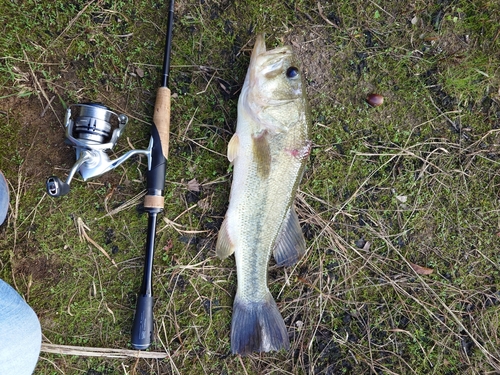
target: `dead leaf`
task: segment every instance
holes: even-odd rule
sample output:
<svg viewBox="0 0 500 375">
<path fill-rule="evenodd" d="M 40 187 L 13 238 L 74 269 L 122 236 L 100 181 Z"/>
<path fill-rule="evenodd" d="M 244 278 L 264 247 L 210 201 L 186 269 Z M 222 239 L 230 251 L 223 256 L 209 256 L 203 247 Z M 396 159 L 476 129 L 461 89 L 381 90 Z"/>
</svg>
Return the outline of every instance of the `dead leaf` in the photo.
<svg viewBox="0 0 500 375">
<path fill-rule="evenodd" d="M 170 238 L 167 242 L 167 243 L 163 248 L 164 251 L 167 252 L 171 249 L 173 248 L 173 242 Z"/>
<path fill-rule="evenodd" d="M 411 263 L 410 264 L 411 266 L 416 273 L 420 275 L 429 275 L 433 273 L 433 269 L 421 266 Z"/>
<path fill-rule="evenodd" d="M 106 302 L 104 302 L 104 305 L 108 312 L 112 315 L 113 319 L 113 323 L 116 323 L 114 312 L 110 309 Z"/>
<path fill-rule="evenodd" d="M 403 203 L 406 203 L 407 201 L 407 196 L 403 195 L 398 195 L 397 194 L 396 199 L 399 201 Z"/>
<path fill-rule="evenodd" d="M 199 192 L 200 190 L 200 183 L 197 182 L 196 178 L 193 179 L 189 181 L 188 181 L 187 185 L 187 189 L 190 191 Z"/>
<path fill-rule="evenodd" d="M 135 70 L 135 74 L 136 73 L 138 77 L 143 78 L 144 76 L 144 72 L 141 68 L 137 67 Z"/>
<path fill-rule="evenodd" d="M 205 197 L 207 198 L 202 199 L 197 202 L 197 206 L 204 210 L 208 210 L 210 208 L 211 204 L 211 202 L 210 197 Z"/>
</svg>

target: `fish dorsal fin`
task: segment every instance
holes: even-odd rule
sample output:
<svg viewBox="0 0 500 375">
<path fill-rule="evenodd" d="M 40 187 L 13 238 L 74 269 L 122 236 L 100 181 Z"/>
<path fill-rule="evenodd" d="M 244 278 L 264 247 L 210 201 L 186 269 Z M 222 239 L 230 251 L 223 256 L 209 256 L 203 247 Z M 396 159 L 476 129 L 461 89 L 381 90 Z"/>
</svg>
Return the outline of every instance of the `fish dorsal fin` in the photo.
<svg viewBox="0 0 500 375">
<path fill-rule="evenodd" d="M 224 259 L 231 255 L 234 251 L 234 246 L 229 236 L 228 227 L 228 221 L 226 216 L 223 222 L 220 229 L 217 240 L 216 247 L 216 254 L 220 259 Z"/>
<path fill-rule="evenodd" d="M 232 163 L 237 156 L 239 151 L 239 138 L 237 134 L 235 133 L 230 140 L 228 146 L 227 152 L 227 156 L 228 160 Z"/>
<path fill-rule="evenodd" d="M 290 266 L 295 264 L 304 254 L 306 250 L 306 244 L 299 222 L 297 214 L 294 207 L 292 206 L 287 213 L 284 220 L 275 244 L 273 255 L 278 266 Z"/>
</svg>

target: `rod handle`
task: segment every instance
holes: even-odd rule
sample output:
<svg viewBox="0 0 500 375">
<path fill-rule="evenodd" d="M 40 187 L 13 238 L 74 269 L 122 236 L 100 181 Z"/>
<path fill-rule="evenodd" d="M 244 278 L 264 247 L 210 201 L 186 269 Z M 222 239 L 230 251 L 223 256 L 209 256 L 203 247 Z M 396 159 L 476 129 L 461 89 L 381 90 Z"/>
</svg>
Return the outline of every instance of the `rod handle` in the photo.
<svg viewBox="0 0 500 375">
<path fill-rule="evenodd" d="M 137 301 L 136 310 L 132 328 L 131 341 L 132 347 L 137 350 L 146 350 L 150 345 L 152 340 L 154 324 L 153 317 L 153 309 L 154 299 L 152 295 L 139 294 Z"/>
<path fill-rule="evenodd" d="M 167 87 L 158 87 L 154 110 L 153 121 L 154 125 L 158 132 L 161 144 L 163 155 L 168 160 L 169 142 L 170 121 L 171 107 L 171 90 Z"/>
<path fill-rule="evenodd" d="M 159 210 L 163 210 L 164 204 L 163 194 L 165 186 L 165 180 L 169 143 L 170 117 L 170 101 L 171 93 L 169 88 L 161 86 L 158 90 L 154 109 L 153 122 L 151 129 L 151 135 L 153 142 L 151 153 L 151 167 L 147 174 L 147 188 L 148 192 L 145 198 L 144 205 L 145 209 Z"/>
</svg>

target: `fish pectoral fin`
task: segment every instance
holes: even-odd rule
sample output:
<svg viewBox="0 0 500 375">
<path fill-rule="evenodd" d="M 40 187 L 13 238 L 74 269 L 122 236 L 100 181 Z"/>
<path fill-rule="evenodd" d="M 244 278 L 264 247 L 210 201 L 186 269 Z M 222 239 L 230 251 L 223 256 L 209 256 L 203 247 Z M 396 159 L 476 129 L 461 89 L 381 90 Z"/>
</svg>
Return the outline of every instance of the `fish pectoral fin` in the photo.
<svg viewBox="0 0 500 375">
<path fill-rule="evenodd" d="M 252 134 L 253 157 L 257 165 L 257 171 L 259 175 L 263 178 L 267 178 L 269 175 L 271 167 L 271 154 L 269 140 L 269 132 L 265 129 L 253 135 Z"/>
<path fill-rule="evenodd" d="M 232 163 L 237 156 L 239 151 L 239 138 L 237 134 L 235 132 L 229 142 L 227 152 L 227 156 L 228 160 Z"/>
<path fill-rule="evenodd" d="M 278 266 L 289 266 L 293 265 L 305 254 L 306 248 L 306 244 L 299 222 L 297 214 L 294 207 L 292 205 L 286 215 L 279 234 L 277 238 L 273 252 L 274 258 Z"/>
<path fill-rule="evenodd" d="M 230 239 L 227 226 L 228 221 L 226 216 L 223 222 L 220 229 L 217 240 L 216 247 L 216 254 L 220 259 L 224 259 L 231 255 L 234 251 L 234 245 Z"/>
</svg>

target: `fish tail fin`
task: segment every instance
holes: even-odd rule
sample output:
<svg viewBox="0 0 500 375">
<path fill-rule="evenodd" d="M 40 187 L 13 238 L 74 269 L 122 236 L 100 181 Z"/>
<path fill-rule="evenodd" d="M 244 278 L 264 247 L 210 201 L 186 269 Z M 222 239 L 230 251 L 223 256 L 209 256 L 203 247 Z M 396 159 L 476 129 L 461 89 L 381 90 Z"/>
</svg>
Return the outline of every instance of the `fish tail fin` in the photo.
<svg viewBox="0 0 500 375">
<path fill-rule="evenodd" d="M 269 291 L 264 301 L 254 302 L 245 301 L 237 295 L 234 301 L 232 318 L 231 335 L 231 350 L 233 354 L 247 355 L 253 352 L 259 352 L 278 351 L 282 349 L 288 350 L 290 346 L 287 330 L 284 321 L 270 292 Z"/>
</svg>

